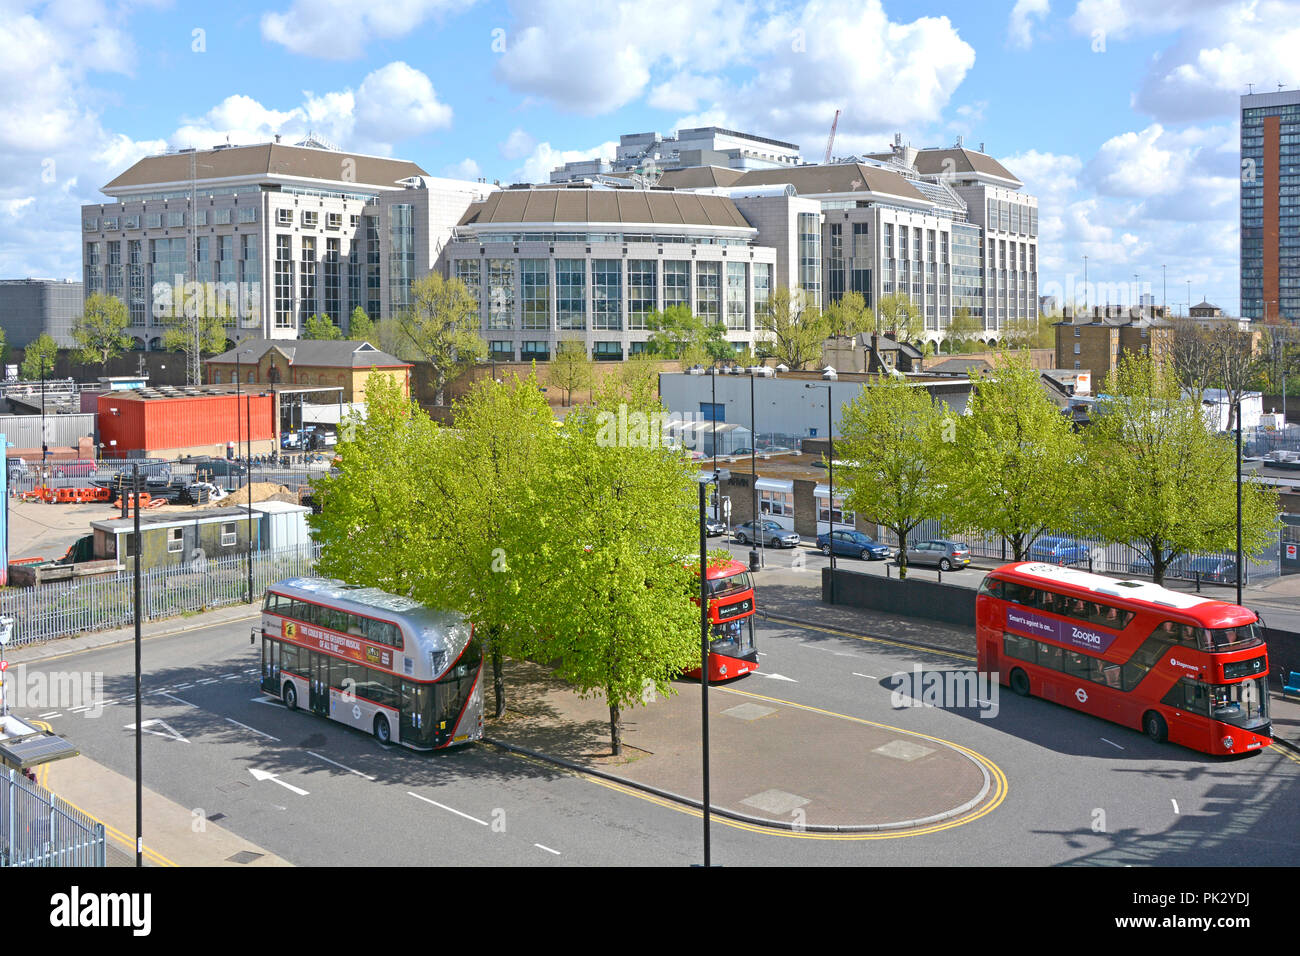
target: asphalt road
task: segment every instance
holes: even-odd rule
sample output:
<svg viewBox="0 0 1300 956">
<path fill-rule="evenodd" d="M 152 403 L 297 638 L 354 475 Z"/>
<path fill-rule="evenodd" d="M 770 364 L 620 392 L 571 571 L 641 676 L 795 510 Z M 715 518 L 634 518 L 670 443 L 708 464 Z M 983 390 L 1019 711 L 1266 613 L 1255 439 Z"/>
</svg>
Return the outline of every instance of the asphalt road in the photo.
<svg viewBox="0 0 1300 956">
<path fill-rule="evenodd" d="M 682 810 L 479 745 L 434 755 L 381 747 L 372 737 L 266 700 L 255 683 L 258 660 L 243 622 L 147 641 L 144 719 L 161 721 L 144 738 L 145 785 L 184 806 L 222 815 L 221 825 L 295 863 L 303 865 L 688 865 L 700 861 L 700 820 Z M 884 864 L 1045 865 L 1078 863 L 1120 865 L 1292 865 L 1300 853 L 1294 822 L 1300 809 L 1300 764 L 1278 748 L 1238 760 L 1215 760 L 1042 701 L 998 692 L 996 716 L 980 717 L 980 711 L 892 706 L 890 676 L 920 666 L 938 669 L 970 666 L 952 656 L 875 643 L 803 627 L 768 625 L 758 628 L 762 675 L 739 680 L 733 688 L 932 735 L 976 751 L 993 761 L 1008 778 L 1005 800 L 978 820 L 923 835 L 849 839 L 756 833 L 719 822 L 713 830 L 714 861 L 732 865 Z M 127 644 L 45 662 L 40 669 L 102 672 L 107 705 L 100 714 L 63 712 L 45 718 L 89 757 L 127 776 L 134 774 L 134 705 L 120 702 L 133 691 L 133 649 Z M 808 746 L 835 746 L 832 733 Z M 277 780 L 255 779 L 252 770 L 276 774 Z M 764 745 L 758 720 L 754 747 Z"/>
</svg>

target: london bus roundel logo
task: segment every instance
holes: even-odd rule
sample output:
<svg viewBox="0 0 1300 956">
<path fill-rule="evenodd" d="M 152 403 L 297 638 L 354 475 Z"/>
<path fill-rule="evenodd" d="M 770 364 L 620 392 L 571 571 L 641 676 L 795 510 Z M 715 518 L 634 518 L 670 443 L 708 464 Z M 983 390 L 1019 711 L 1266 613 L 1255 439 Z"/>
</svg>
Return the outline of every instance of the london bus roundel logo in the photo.
<svg viewBox="0 0 1300 956">
<path fill-rule="evenodd" d="M 359 706 L 355 704 L 352 710 L 353 718 L 359 720 L 361 717 L 361 710 Z"/>
<path fill-rule="evenodd" d="M 1077 699 L 1080 703 L 1087 703 L 1088 695 L 1084 688 L 1081 687 L 1076 690 L 1075 695 Z"/>
</svg>

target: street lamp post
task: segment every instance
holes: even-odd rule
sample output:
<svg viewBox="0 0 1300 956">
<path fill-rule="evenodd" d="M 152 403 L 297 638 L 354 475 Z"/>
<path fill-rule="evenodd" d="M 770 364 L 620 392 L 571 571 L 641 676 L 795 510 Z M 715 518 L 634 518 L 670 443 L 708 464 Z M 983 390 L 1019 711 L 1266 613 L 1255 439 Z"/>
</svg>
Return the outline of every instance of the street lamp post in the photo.
<svg viewBox="0 0 1300 956">
<path fill-rule="evenodd" d="M 1239 606 L 1242 602 L 1242 472 L 1241 465 L 1242 459 L 1241 436 L 1241 399 L 1237 395 L 1235 415 L 1236 419 L 1236 573 L 1236 602 Z"/>
<path fill-rule="evenodd" d="M 247 447 L 244 465 L 248 479 L 247 514 L 247 540 L 246 544 L 247 554 L 247 603 L 253 604 L 253 564 L 252 529 L 251 474 L 251 416 L 247 403 L 245 409 L 245 432 Z M 241 365 L 241 354 L 252 351 L 236 349 L 236 446 L 239 446 L 239 407 L 243 400 L 241 389 L 242 370 Z M 251 403 L 251 391 L 248 402 Z"/>
<path fill-rule="evenodd" d="M 751 369 L 748 373 L 751 381 L 751 478 L 752 512 L 755 531 L 755 540 L 750 550 L 749 559 L 751 571 L 757 571 L 761 563 L 761 551 L 763 544 L 761 517 L 759 513 L 759 499 L 757 486 L 756 461 L 756 434 L 755 372 Z"/>
<path fill-rule="evenodd" d="M 829 603 L 835 604 L 835 575 L 836 567 L 833 535 L 834 531 L 834 480 L 833 463 L 834 459 L 832 413 L 832 387 L 831 383 L 820 385 L 806 382 L 805 389 L 825 388 L 827 392 L 827 429 L 828 451 L 827 456 L 829 477 L 828 496 L 828 545 L 830 553 L 830 572 Z"/>
<path fill-rule="evenodd" d="M 705 526 L 706 503 L 704 482 L 699 483 L 699 493 L 700 596 L 699 601 L 701 614 L 700 621 L 702 750 L 703 754 L 702 777 L 703 840 L 704 858 L 703 864 L 706 868 L 711 865 L 709 759 L 709 723 L 708 700 L 709 674 L 709 637 L 707 559 L 707 530 Z M 713 481 L 717 491 L 717 475 L 715 470 Z"/>
<path fill-rule="evenodd" d="M 711 382 L 711 411 L 713 462 L 713 470 L 715 477 L 718 472 L 718 443 L 716 389 L 717 366 L 715 360 L 709 371 Z M 720 504 L 721 496 L 719 487 L 715 485 L 714 496 L 714 521 L 720 520 Z"/>
</svg>

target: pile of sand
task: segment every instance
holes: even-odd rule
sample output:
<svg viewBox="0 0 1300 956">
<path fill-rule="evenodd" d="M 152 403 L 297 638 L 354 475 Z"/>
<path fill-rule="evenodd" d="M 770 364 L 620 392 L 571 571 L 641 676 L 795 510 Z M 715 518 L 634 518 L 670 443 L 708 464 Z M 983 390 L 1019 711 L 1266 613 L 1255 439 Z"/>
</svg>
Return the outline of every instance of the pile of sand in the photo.
<svg viewBox="0 0 1300 956">
<path fill-rule="evenodd" d="M 214 508 L 245 505 L 252 503 L 267 501 L 280 501 L 297 504 L 299 497 L 286 486 L 267 482 L 253 482 L 218 500 L 212 500 L 198 507 L 207 508 Z"/>
</svg>

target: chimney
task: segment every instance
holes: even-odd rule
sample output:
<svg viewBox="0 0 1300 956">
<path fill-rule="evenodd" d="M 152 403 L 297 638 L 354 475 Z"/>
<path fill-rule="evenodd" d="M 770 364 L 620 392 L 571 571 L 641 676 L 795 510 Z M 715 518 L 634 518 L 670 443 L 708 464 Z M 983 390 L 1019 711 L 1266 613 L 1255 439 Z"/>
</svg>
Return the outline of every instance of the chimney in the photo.
<svg viewBox="0 0 1300 956">
<path fill-rule="evenodd" d="M 281 135 L 279 134 L 275 134 L 275 141 L 278 145 L 281 141 Z"/>
<path fill-rule="evenodd" d="M 985 153 L 986 152 L 985 147 L 985 143 L 981 140 L 979 152 L 981 153 Z"/>
</svg>

